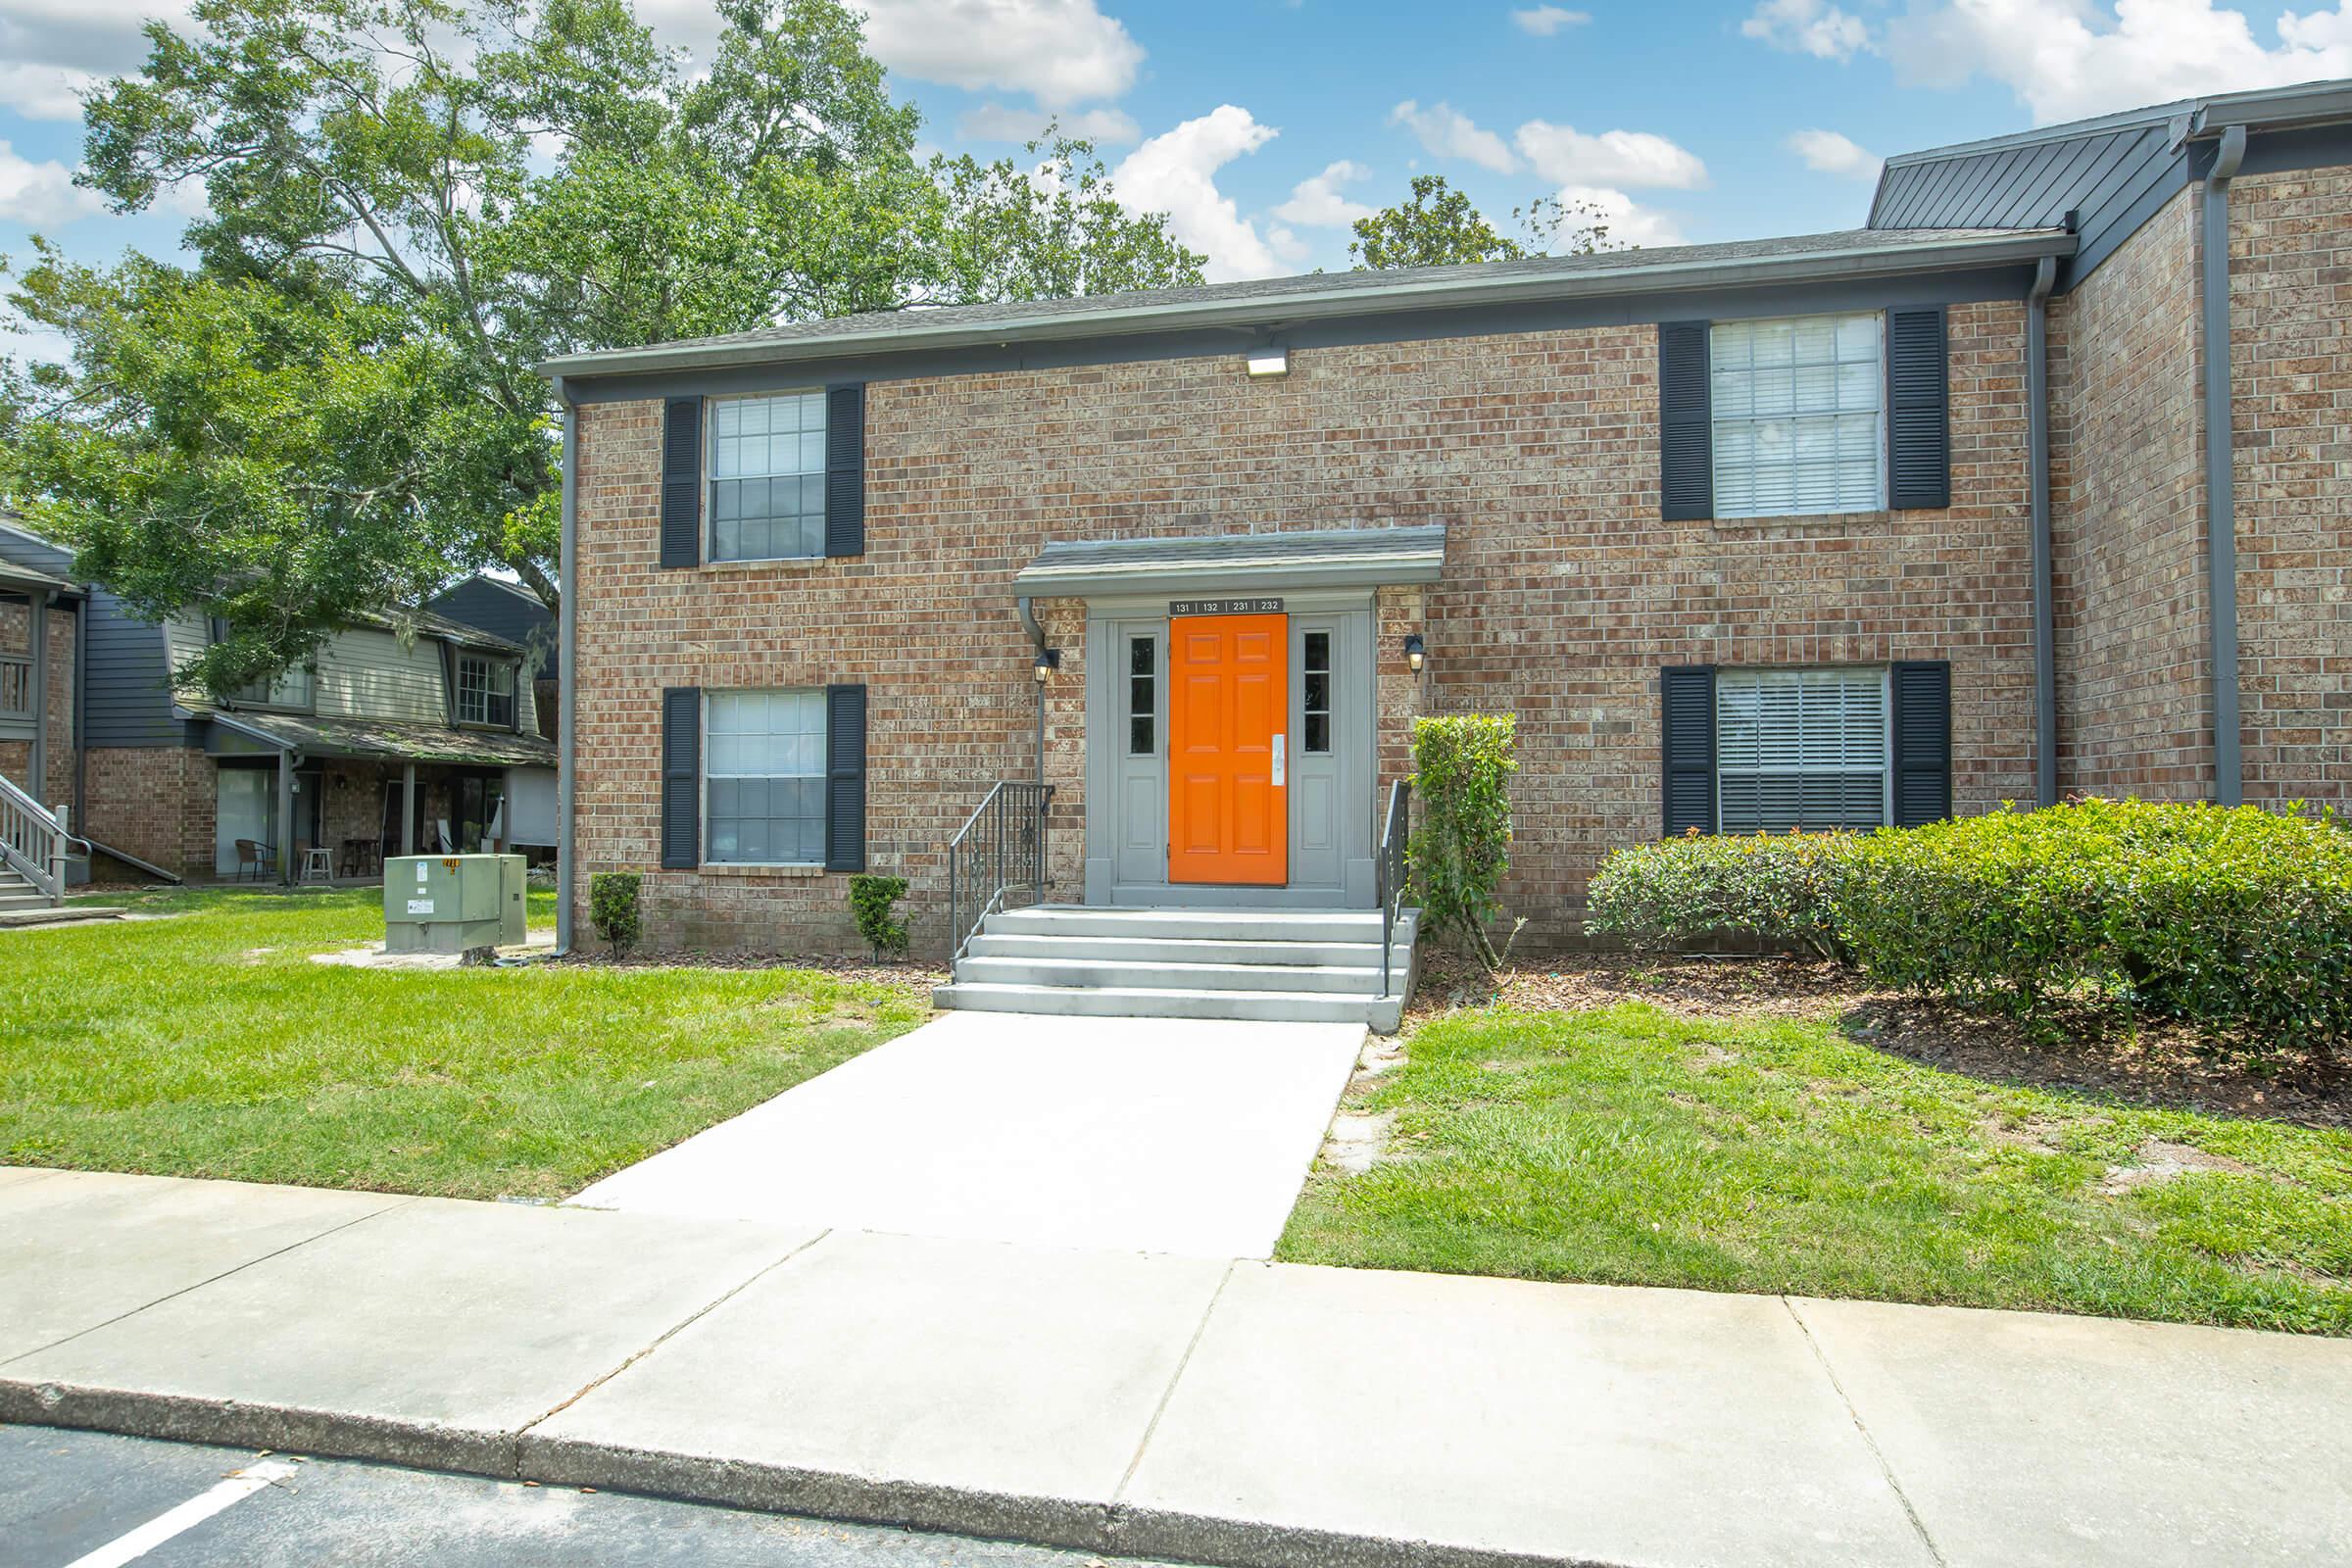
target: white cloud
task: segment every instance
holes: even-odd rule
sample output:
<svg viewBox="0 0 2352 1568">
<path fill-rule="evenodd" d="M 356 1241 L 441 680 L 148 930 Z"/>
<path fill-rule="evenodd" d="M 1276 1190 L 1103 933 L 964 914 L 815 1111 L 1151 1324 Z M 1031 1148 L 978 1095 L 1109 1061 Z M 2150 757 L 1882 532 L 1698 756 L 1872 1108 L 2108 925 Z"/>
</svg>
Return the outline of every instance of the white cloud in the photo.
<svg viewBox="0 0 2352 1568">
<path fill-rule="evenodd" d="M 1211 282 L 1271 275 L 1282 270 L 1275 252 L 1251 221 L 1240 216 L 1236 203 L 1217 190 L 1214 172 L 1235 159 L 1257 150 L 1279 133 L 1276 128 L 1257 123 L 1248 110 L 1228 104 L 1145 141 L 1112 171 L 1112 182 L 1120 204 L 1132 212 L 1166 212 L 1176 239 L 1206 257 L 1205 274 Z"/>
<path fill-rule="evenodd" d="M 1117 20 L 1102 15 L 1093 0 L 863 0 L 869 47 L 884 66 L 909 76 L 974 91 L 999 90 L 1029 93 L 1050 110 L 1088 100 L 1117 98 L 1131 87 L 1145 53 Z"/>
<path fill-rule="evenodd" d="M 81 114 L 73 92 L 103 77 L 134 70 L 146 59 L 148 47 L 139 27 L 151 16 L 184 26 L 188 10 L 187 0 L 0 0 L 0 106 L 35 120 L 75 121 Z"/>
<path fill-rule="evenodd" d="M 82 117 L 79 94 L 99 79 L 94 74 L 72 67 L 21 62 L 0 63 L 0 106 L 10 109 L 29 120 L 74 122 Z"/>
<path fill-rule="evenodd" d="M 1348 159 L 1329 164 L 1321 172 L 1298 183 L 1287 200 L 1272 210 L 1274 218 L 1302 226 L 1345 227 L 1373 215 L 1374 208 L 1342 195 L 1339 186 L 1367 178 L 1372 171 Z"/>
<path fill-rule="evenodd" d="M 0 140 L 0 219 L 39 227 L 61 225 L 102 210 L 101 200 L 93 193 L 73 184 L 73 171 L 53 159 L 34 164 L 17 155 L 8 141 Z"/>
<path fill-rule="evenodd" d="M 1515 10 L 1511 13 L 1512 22 L 1522 30 L 1534 36 L 1548 37 L 1555 35 L 1565 28 L 1589 24 L 1592 20 L 1589 13 L 1565 9 L 1556 5 L 1543 4 L 1531 8 Z"/>
<path fill-rule="evenodd" d="M 1463 160 L 1497 172 L 1515 172 L 1518 163 L 1500 136 L 1479 125 L 1442 101 L 1425 109 L 1409 98 L 1396 106 L 1389 118 L 1389 124 L 1408 126 L 1428 151 L 1437 156 Z"/>
<path fill-rule="evenodd" d="M 1041 138 L 1051 123 L 1057 122 L 1063 133 L 1103 145 L 1124 145 L 1138 140 L 1141 130 L 1126 112 L 1108 107 L 1056 115 L 991 102 L 965 113 L 956 123 L 957 136 L 967 140 L 1024 143 Z"/>
<path fill-rule="evenodd" d="M 1818 58 L 1844 61 L 1872 46 L 1867 24 L 1829 0 L 1763 0 L 1741 24 L 1742 34 L 1788 52 L 1808 54 Z"/>
<path fill-rule="evenodd" d="M 1651 133 L 1614 129 L 1592 135 L 1538 120 L 1520 125 L 1514 143 L 1531 168 L 1546 178 L 1560 182 L 1609 186 L 1698 189 L 1709 183 L 1704 162 L 1669 139 Z"/>
<path fill-rule="evenodd" d="M 1839 132 L 1819 128 L 1808 128 L 1795 131 L 1786 138 L 1785 145 L 1801 159 L 1807 167 L 1817 172 L 1849 176 L 1866 181 L 1876 181 L 1884 162 Z"/>
<path fill-rule="evenodd" d="M 2210 0 L 2119 0 L 2111 14 L 2087 0 L 1956 0 L 1915 11 L 1887 26 L 1887 53 L 1906 81 L 1952 87 L 1979 74 L 2007 85 L 2040 124 L 2208 93 L 2272 86 L 2352 74 L 2352 16 L 2343 8 L 2283 14 L 2276 24 L 2277 46 L 2263 44 L 2243 12 L 2216 9 Z"/>
<path fill-rule="evenodd" d="M 1270 226 L 1266 237 L 1269 248 L 1286 266 L 1295 269 L 1303 265 L 1312 254 L 1312 247 L 1301 237 L 1286 226 L 1278 223 Z"/>
<path fill-rule="evenodd" d="M 1671 215 L 1641 205 L 1622 189 L 1585 184 L 1567 184 L 1555 192 L 1558 201 L 1572 212 L 1567 226 L 1572 228 L 1594 222 L 1605 224 L 1607 230 L 1602 242 L 1604 248 L 1676 246 L 1687 242 Z"/>
</svg>

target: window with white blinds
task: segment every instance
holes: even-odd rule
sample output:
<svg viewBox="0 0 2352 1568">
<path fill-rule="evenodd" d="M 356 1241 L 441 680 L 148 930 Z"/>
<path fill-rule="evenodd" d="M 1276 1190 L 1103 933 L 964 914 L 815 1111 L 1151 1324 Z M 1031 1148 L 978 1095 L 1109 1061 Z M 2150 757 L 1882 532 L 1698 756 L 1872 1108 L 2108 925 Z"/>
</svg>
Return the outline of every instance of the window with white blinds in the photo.
<svg viewBox="0 0 2352 1568">
<path fill-rule="evenodd" d="M 1717 322 L 1711 326 L 1710 355 L 1714 511 L 1718 517 L 1783 515 L 1876 510 L 1885 507 L 1884 457 L 1885 379 L 1881 316 L 1877 314 Z"/>
<path fill-rule="evenodd" d="M 825 860 L 827 738 L 825 692 L 814 688 L 760 691 L 713 691 L 706 694 L 706 767 L 707 861 L 760 864 L 820 864 Z"/>
<path fill-rule="evenodd" d="M 1718 799 L 1721 831 L 1730 833 L 1874 828 L 1886 823 L 1889 743 L 1886 671 L 1876 669 L 1718 670 L 1716 677 Z"/>
</svg>

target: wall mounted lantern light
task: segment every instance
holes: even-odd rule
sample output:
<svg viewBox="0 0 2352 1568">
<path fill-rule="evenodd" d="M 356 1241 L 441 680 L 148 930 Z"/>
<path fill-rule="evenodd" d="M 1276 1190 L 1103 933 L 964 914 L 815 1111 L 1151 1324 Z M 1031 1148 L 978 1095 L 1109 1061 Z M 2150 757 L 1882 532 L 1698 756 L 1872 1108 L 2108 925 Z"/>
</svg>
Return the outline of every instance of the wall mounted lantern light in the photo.
<svg viewBox="0 0 2352 1568">
<path fill-rule="evenodd" d="M 1422 672 L 1426 659 L 1426 649 L 1423 637 L 1417 633 L 1407 635 L 1403 642 L 1403 651 L 1409 669 L 1416 674 Z"/>
<path fill-rule="evenodd" d="M 1036 682 L 1041 685 L 1045 684 L 1053 672 L 1057 671 L 1061 663 L 1061 650 L 1052 648 L 1041 650 L 1033 662 L 1033 675 Z"/>
<path fill-rule="evenodd" d="M 1287 375 L 1289 368 L 1286 348 L 1272 347 L 1252 351 L 1246 358 L 1247 373 L 1253 378 L 1269 378 Z"/>
</svg>

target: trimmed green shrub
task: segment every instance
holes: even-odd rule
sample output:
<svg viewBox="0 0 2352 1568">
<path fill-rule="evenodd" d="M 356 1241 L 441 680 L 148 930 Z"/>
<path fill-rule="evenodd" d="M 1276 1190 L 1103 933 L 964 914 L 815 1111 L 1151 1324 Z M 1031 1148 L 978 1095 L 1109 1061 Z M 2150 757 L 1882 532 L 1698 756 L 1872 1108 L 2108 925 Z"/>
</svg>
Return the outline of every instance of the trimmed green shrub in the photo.
<svg viewBox="0 0 2352 1568">
<path fill-rule="evenodd" d="M 1806 948 L 1855 963 L 1874 981 L 2044 1021 L 2058 1000 L 2085 1001 L 2140 1016 L 2189 1021 L 2256 1048 L 2335 1050 L 2352 1037 L 2352 839 L 2328 813 L 2092 799 L 2040 810 L 2000 809 L 1984 815 L 1861 835 L 1679 839 L 1617 851 L 1591 883 L 1588 929 L 1652 949 L 1727 932 Z"/>
<path fill-rule="evenodd" d="M 1507 867 L 1511 829 L 1508 783 L 1515 768 L 1515 721 L 1509 714 L 1420 717 L 1413 725 L 1414 787 L 1421 812 L 1408 846 L 1409 882 L 1422 911 L 1423 929 L 1434 938 L 1458 940 L 1491 967 L 1500 962 L 1487 932 L 1498 913 L 1497 892 Z"/>
<path fill-rule="evenodd" d="M 636 945 L 641 935 L 640 912 L 641 875 L 637 873 L 604 872 L 592 874 L 590 881 L 590 918 L 596 933 L 617 954 L 625 954 Z"/>
<path fill-rule="evenodd" d="M 1836 933 L 1833 901 L 1842 862 L 1856 841 L 1851 833 L 1688 837 L 1624 849 L 1610 856 L 1589 885 L 1587 927 L 1592 933 L 1616 937 L 1638 950 L 1669 948 L 1719 935 L 1740 936 L 1838 960 L 1847 956 Z"/>
<path fill-rule="evenodd" d="M 909 944 L 908 921 L 896 916 L 892 906 L 906 893 L 908 885 L 905 877 L 857 873 L 850 878 L 849 896 L 858 932 L 867 941 L 877 961 L 906 955 Z"/>
<path fill-rule="evenodd" d="M 1872 979 L 2037 1016 L 2051 999 L 2083 991 L 2137 1014 L 2186 1020 L 2240 1035 L 2253 1047 L 2323 1048 L 2352 1037 L 2352 841 L 2327 814 L 2095 799 L 2041 810 L 2012 809 L 1870 837 L 1857 843 L 1836 900 L 1838 931 Z"/>
</svg>

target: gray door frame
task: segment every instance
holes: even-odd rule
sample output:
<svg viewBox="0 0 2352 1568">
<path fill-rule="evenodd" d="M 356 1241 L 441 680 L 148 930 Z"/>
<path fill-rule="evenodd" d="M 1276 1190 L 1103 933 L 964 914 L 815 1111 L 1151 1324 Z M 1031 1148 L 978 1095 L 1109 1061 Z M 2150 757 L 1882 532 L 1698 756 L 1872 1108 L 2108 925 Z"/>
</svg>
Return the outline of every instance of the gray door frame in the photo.
<svg viewBox="0 0 2352 1568">
<path fill-rule="evenodd" d="M 1091 905 L 1164 905 L 1233 907 L 1370 907 L 1374 902 L 1373 848 L 1377 786 L 1373 595 L 1368 588 L 1283 590 L 1290 647 L 1288 824 L 1292 880 L 1285 888 L 1168 883 L 1166 877 L 1167 593 L 1087 598 L 1086 667 L 1085 901 Z M 1333 633 L 1333 753 L 1325 760 L 1304 757 L 1302 637 L 1310 629 Z M 1154 758 L 1128 757 L 1128 636 L 1156 633 Z M 1299 785 L 1309 779 L 1336 803 L 1330 850 L 1302 868 L 1299 851 L 1309 841 L 1305 816 L 1315 790 Z M 1159 853 L 1153 865 L 1131 845 L 1128 804 L 1138 790 L 1154 790 Z"/>
</svg>

